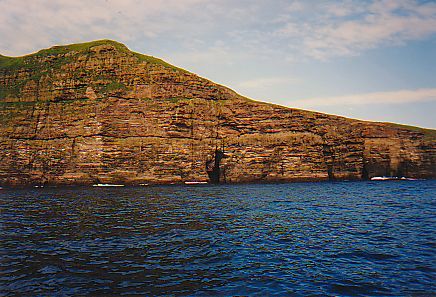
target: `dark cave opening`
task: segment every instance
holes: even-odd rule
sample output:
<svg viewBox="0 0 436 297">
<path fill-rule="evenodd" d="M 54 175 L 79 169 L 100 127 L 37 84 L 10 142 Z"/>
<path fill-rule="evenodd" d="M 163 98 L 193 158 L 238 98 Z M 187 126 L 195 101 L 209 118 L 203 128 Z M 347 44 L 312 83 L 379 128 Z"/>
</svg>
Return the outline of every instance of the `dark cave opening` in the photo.
<svg viewBox="0 0 436 297">
<path fill-rule="evenodd" d="M 215 156 L 211 159 L 206 161 L 206 170 L 209 177 L 210 182 L 214 184 L 219 184 L 220 182 L 220 176 L 221 172 L 220 167 L 220 163 L 222 159 L 224 156 L 224 152 L 218 149 L 216 149 L 214 155 Z"/>
</svg>

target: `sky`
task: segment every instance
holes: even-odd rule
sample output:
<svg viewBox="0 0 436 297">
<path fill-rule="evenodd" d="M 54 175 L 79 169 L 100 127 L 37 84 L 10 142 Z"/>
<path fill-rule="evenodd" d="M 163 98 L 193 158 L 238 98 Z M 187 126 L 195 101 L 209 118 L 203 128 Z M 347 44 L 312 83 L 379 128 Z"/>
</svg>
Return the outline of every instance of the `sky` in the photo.
<svg viewBox="0 0 436 297">
<path fill-rule="evenodd" d="M 54 45 L 84 42 L 100 39 L 112 39 L 123 43 L 132 50 L 161 58 L 170 63 L 231 88 L 240 94 L 257 100 L 360 119 L 393 122 L 436 129 L 436 0 L 203 0 L 0 0 L 0 54 L 11 56 L 25 55 Z"/>
</svg>

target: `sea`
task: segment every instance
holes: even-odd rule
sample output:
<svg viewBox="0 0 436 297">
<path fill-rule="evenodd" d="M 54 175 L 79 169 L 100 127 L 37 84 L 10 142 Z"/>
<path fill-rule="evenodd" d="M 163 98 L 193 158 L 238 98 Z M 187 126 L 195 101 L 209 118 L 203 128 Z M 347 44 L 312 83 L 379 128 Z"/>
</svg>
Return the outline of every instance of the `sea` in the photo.
<svg viewBox="0 0 436 297">
<path fill-rule="evenodd" d="M 88 187 L 0 189 L 0 296 L 317 296 L 436 296 L 436 180 L 423 181 L 376 181 L 264 184 L 121 187 Z"/>
</svg>

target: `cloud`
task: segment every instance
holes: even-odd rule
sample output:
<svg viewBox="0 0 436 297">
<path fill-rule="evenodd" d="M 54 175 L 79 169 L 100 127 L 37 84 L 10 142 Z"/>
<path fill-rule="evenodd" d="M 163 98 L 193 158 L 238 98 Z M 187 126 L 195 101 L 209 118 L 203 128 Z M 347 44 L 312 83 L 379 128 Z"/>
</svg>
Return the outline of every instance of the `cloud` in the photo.
<svg viewBox="0 0 436 297">
<path fill-rule="evenodd" d="M 296 12 L 303 11 L 305 7 L 303 3 L 299 1 L 292 1 L 285 9 L 285 11 L 290 12 Z"/>
<path fill-rule="evenodd" d="M 285 85 L 294 84 L 299 82 L 299 78 L 289 77 L 267 77 L 263 78 L 260 78 L 244 81 L 238 84 L 239 88 L 250 89 L 260 89 L 274 87 L 280 85 Z"/>
<path fill-rule="evenodd" d="M 398 46 L 414 40 L 429 38 L 436 33 L 436 3 L 432 1 L 404 0 L 343 0 L 321 1 L 314 0 L 296 1 L 277 0 L 273 2 L 262 0 L 223 0 L 219 1 L 207 0 L 77 0 L 73 1 L 67 0 L 0 0 L 0 53 L 10 55 L 25 54 L 54 44 L 89 41 L 94 39 L 111 38 L 129 44 L 140 44 L 142 49 L 157 48 L 170 48 L 179 52 L 194 51 L 199 53 L 217 41 L 225 43 L 221 46 L 233 52 L 280 56 L 283 60 L 294 61 L 297 56 L 324 60 L 343 55 L 357 55 L 369 49 L 393 45 Z"/>
<path fill-rule="evenodd" d="M 340 96 L 330 97 L 325 97 L 302 99 L 289 102 L 289 104 L 295 107 L 306 108 L 310 108 L 324 106 L 337 106 L 358 105 L 377 104 L 375 105 L 386 104 L 398 104 L 424 102 L 436 102 L 436 88 L 423 88 L 425 89 L 407 90 L 402 90 L 382 92 L 378 92 Z"/>
<path fill-rule="evenodd" d="M 0 39 L 2 43 L 0 49 L 4 54 L 25 54 L 40 48 L 62 43 L 81 42 L 104 38 L 111 38 L 124 42 L 144 40 L 152 40 L 159 36 L 178 36 L 182 32 L 208 31 L 210 24 L 206 15 L 200 14 L 202 6 L 207 4 L 205 0 L 154 0 L 150 1 L 128 0 L 96 0 L 92 1 L 80 0 L 73 1 L 65 0 L 34 0 L 30 1 L 20 0 L 1 0 L 0 5 Z M 196 29 L 194 23 L 198 22 L 203 24 Z"/>
<path fill-rule="evenodd" d="M 291 18 L 276 30 L 275 34 L 283 38 L 299 40 L 302 44 L 301 50 L 305 55 L 322 60 L 337 56 L 350 55 L 356 55 L 366 50 L 384 46 L 401 45 L 409 41 L 424 39 L 436 34 L 436 2 L 421 3 L 409 0 L 394 0 L 374 1 L 367 3 L 360 1 L 347 0 L 349 1 L 333 1 L 323 5 L 315 6 L 309 13 L 317 18 L 306 18 L 302 20 Z"/>
</svg>

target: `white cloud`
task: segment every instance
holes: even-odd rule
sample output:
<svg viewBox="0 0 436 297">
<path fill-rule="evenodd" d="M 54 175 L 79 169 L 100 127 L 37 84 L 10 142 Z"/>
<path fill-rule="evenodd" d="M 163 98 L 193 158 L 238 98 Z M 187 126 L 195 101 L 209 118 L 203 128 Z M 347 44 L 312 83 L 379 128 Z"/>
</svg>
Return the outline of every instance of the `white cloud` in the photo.
<svg viewBox="0 0 436 297">
<path fill-rule="evenodd" d="M 183 51 L 176 53 L 171 54 L 166 57 L 161 57 L 170 63 L 176 64 L 180 66 L 187 66 L 191 65 L 192 68 L 196 68 L 201 65 L 200 69 L 197 70 L 201 72 L 209 69 L 202 69 L 203 67 L 208 68 L 212 67 L 218 60 L 220 65 L 225 65 L 229 66 L 233 65 L 234 60 L 235 56 L 231 49 L 217 45 L 207 47 L 200 51 L 189 45 L 188 44 L 189 50 Z M 197 69 L 186 69 L 192 71 Z"/>
<path fill-rule="evenodd" d="M 400 45 L 409 41 L 427 38 L 436 33 L 436 2 L 419 2 L 415 0 L 381 0 L 377 1 L 347 0 L 323 1 L 308 0 L 302 1 L 282 1 L 244 0 L 235 1 L 229 0 L 214 1 L 210 0 L 101 0 L 56 0 L 0 0 L 0 53 L 11 55 L 25 54 L 35 50 L 55 44 L 86 41 L 95 39 L 110 38 L 130 44 L 144 43 L 169 45 L 174 48 L 179 44 L 186 46 L 182 51 L 190 48 L 185 45 L 200 39 L 206 44 L 220 40 L 226 43 L 222 46 L 235 51 L 263 54 L 270 51 L 283 57 L 300 55 L 318 59 L 327 59 L 331 57 L 345 55 L 356 55 L 368 49 L 389 45 Z M 202 52 L 205 48 L 196 44 L 192 51 Z"/>
<path fill-rule="evenodd" d="M 285 8 L 285 11 L 290 12 L 296 12 L 303 11 L 305 8 L 304 4 L 302 2 L 298 1 L 295 1 L 291 3 Z"/>
<path fill-rule="evenodd" d="M 398 104 L 420 102 L 436 101 L 436 88 L 426 88 L 424 89 L 388 91 L 386 92 L 378 92 L 340 96 L 330 97 L 325 97 L 302 99 L 289 102 L 289 104 L 295 107 L 306 108 L 310 108 L 324 106 L 339 106 L 354 105 L 377 104 Z"/>
<path fill-rule="evenodd" d="M 285 85 L 294 84 L 299 82 L 299 78 L 289 77 L 266 77 L 264 78 L 260 78 L 244 81 L 238 84 L 239 87 L 245 89 L 262 89 L 266 88 L 275 87 L 279 85 Z"/>
<path fill-rule="evenodd" d="M 0 51 L 4 54 L 16 55 L 29 53 L 40 48 L 62 43 L 81 42 L 104 38 L 111 38 L 126 43 L 133 40 L 150 39 L 160 35 L 174 36 L 184 31 L 191 32 L 196 29 L 189 17 L 202 24 L 201 30 L 206 30 L 209 26 L 206 15 L 201 14 L 201 7 L 207 4 L 205 0 L 150 0 L 146 1 L 130 0 L 96 0 L 92 1 L 82 0 L 71 1 L 67 0 L 52 1 L 48 0 L 1 0 L 0 5 L 0 40 L 2 40 Z M 179 20 L 188 20 L 183 23 Z"/>
<path fill-rule="evenodd" d="M 374 1 L 368 4 L 362 1 L 345 0 L 332 2 L 314 7 L 310 14 L 317 17 L 300 20 L 291 18 L 276 30 L 275 34 L 284 38 L 299 40 L 303 44 L 299 48 L 307 55 L 322 60 L 337 56 L 358 54 L 368 49 L 384 46 L 400 45 L 409 41 L 423 39 L 436 34 L 436 2 L 421 3 L 409 0 L 396 0 Z"/>
</svg>

